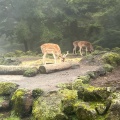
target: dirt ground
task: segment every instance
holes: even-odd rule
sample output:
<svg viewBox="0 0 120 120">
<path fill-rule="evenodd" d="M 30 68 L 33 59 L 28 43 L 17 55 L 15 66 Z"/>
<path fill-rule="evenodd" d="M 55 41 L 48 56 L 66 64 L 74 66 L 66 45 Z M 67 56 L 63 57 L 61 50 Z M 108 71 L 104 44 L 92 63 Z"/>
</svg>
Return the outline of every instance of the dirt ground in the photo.
<svg viewBox="0 0 120 120">
<path fill-rule="evenodd" d="M 94 71 L 100 67 L 98 64 L 91 65 L 83 64 L 86 61 L 83 61 L 82 66 L 81 64 L 78 68 L 66 70 L 53 73 L 47 74 L 38 74 L 37 76 L 31 77 L 25 77 L 21 75 L 0 75 L 0 82 L 11 82 L 15 83 L 19 85 L 19 88 L 23 88 L 32 90 L 36 88 L 40 88 L 44 90 L 45 91 L 53 91 L 59 89 L 57 86 L 58 84 L 65 83 L 73 82 L 78 76 L 86 74 L 89 71 Z M 90 84 L 94 86 L 108 86 L 106 87 L 113 86 L 120 90 L 120 67 L 118 67 L 115 69 L 110 73 L 109 73 L 102 77 L 98 77 L 97 79 L 91 81 Z M 30 60 L 31 62 L 31 58 L 24 59 L 20 60 L 28 61 Z M 40 58 L 32 58 L 32 60 L 35 60 Z M 78 59 L 80 59 L 79 57 Z M 74 57 L 75 59 L 75 56 Z"/>
<path fill-rule="evenodd" d="M 109 87 L 116 87 L 118 91 L 119 89 L 120 91 L 120 66 L 116 68 L 111 72 L 106 74 L 105 76 L 99 77 L 96 79 L 91 81 L 90 84 L 94 86 L 100 87 L 104 86 Z"/>
</svg>

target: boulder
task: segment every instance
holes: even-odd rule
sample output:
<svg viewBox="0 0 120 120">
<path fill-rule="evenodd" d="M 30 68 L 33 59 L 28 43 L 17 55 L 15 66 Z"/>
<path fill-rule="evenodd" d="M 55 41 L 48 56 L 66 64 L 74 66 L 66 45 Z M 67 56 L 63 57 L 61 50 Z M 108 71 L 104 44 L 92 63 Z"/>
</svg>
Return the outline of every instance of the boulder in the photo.
<svg viewBox="0 0 120 120">
<path fill-rule="evenodd" d="M 11 104 L 13 112 L 14 110 L 15 115 L 22 117 L 27 116 L 31 113 L 33 100 L 32 93 L 31 91 L 23 89 L 17 89 L 14 93 L 11 99 Z"/>
</svg>

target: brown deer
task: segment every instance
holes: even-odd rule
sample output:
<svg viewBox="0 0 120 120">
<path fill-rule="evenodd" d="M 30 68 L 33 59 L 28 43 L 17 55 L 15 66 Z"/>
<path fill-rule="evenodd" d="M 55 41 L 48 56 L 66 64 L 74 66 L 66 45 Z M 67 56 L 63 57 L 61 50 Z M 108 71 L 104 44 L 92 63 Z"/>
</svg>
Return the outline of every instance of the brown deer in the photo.
<svg viewBox="0 0 120 120">
<path fill-rule="evenodd" d="M 77 54 L 76 51 L 78 46 L 78 42 L 81 42 L 79 41 L 74 41 L 73 44 L 73 48 L 74 46 L 73 50 L 73 54 Z"/>
<path fill-rule="evenodd" d="M 52 54 L 54 58 L 54 63 L 56 63 L 56 56 L 59 58 L 61 58 L 61 61 L 64 62 L 67 55 L 69 54 L 67 50 L 67 54 L 62 55 L 61 53 L 61 49 L 60 49 L 59 45 L 52 43 L 46 43 L 40 46 L 40 47 L 43 54 L 43 64 L 47 64 L 46 63 L 45 59 L 47 54 Z"/>
<path fill-rule="evenodd" d="M 93 47 L 91 43 L 87 41 L 79 41 L 78 44 L 79 49 L 81 57 L 83 55 L 82 50 L 84 47 L 86 51 L 86 56 L 88 51 L 91 53 L 93 51 L 94 51 Z"/>
</svg>

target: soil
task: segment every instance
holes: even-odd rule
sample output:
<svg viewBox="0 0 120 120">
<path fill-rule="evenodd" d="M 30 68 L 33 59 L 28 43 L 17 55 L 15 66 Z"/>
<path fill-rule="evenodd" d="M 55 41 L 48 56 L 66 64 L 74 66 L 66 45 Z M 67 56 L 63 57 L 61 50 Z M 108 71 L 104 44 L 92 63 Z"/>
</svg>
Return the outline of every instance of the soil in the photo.
<svg viewBox="0 0 120 120">
<path fill-rule="evenodd" d="M 118 91 L 119 89 L 120 91 L 120 66 L 116 68 L 111 72 L 106 74 L 105 76 L 99 77 L 96 79 L 91 81 L 90 84 L 97 87 L 105 87 L 103 86 L 110 87 L 116 87 Z"/>
</svg>

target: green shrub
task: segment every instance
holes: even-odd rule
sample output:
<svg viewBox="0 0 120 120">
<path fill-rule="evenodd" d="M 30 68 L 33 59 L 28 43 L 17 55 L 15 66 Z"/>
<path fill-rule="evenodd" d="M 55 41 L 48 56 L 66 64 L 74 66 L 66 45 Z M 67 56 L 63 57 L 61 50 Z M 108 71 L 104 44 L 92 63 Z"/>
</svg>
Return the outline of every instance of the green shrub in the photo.
<svg viewBox="0 0 120 120">
<path fill-rule="evenodd" d="M 114 52 L 120 53 L 120 47 L 116 47 L 111 50 Z"/>
<path fill-rule="evenodd" d="M 7 53 L 3 56 L 8 57 L 15 57 L 15 53 L 14 52 L 10 52 L 8 53 Z"/>
<path fill-rule="evenodd" d="M 24 54 L 31 56 L 35 56 L 37 53 L 32 51 L 28 51 Z"/>
<path fill-rule="evenodd" d="M 31 77 L 35 76 L 38 72 L 37 68 L 30 68 L 26 70 L 23 74 L 23 75 L 27 77 Z"/>
<path fill-rule="evenodd" d="M 112 52 L 108 52 L 110 53 L 107 53 L 102 56 L 102 60 L 107 64 L 109 64 L 113 66 L 115 66 L 120 65 L 120 55 L 116 53 Z"/>
<path fill-rule="evenodd" d="M 103 47 L 99 46 L 95 46 L 95 49 L 98 50 L 103 50 Z"/>
<path fill-rule="evenodd" d="M 20 50 L 16 50 L 15 52 L 15 56 L 18 57 L 25 55 L 25 53 L 24 52 Z"/>
</svg>

